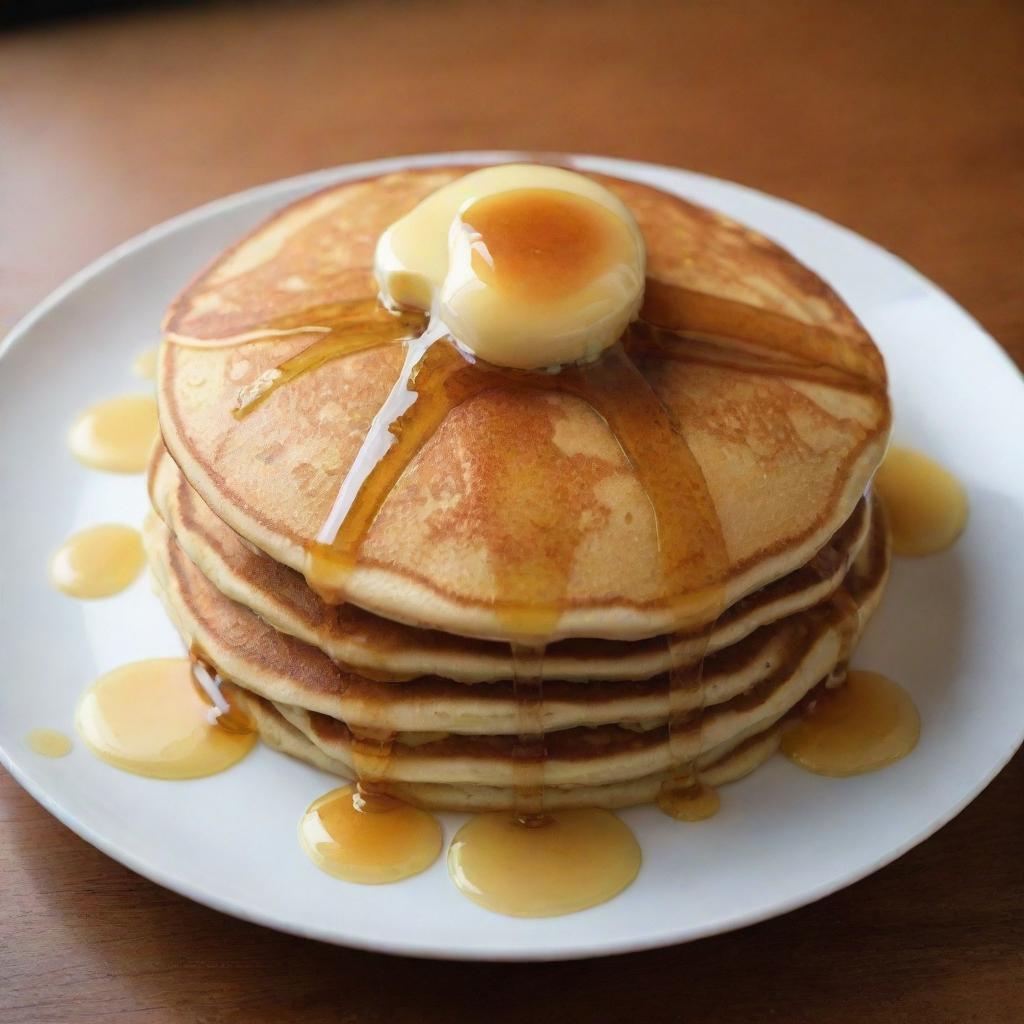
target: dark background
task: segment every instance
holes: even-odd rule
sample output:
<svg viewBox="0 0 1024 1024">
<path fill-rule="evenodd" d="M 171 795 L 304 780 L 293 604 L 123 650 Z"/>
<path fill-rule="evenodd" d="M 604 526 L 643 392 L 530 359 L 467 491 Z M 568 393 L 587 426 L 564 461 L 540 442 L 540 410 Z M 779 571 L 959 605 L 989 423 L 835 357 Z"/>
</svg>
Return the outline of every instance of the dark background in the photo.
<svg viewBox="0 0 1024 1024">
<path fill-rule="evenodd" d="M 620 0 L 474 3 L 467 0 L 172 5 L 23 24 L 0 35 L 0 333 L 74 270 L 132 234 L 199 203 L 264 181 L 342 162 L 401 153 L 468 148 L 586 151 L 669 163 L 743 182 L 815 209 L 904 256 L 966 306 L 1021 365 L 1024 361 L 1024 4 L 1015 2 L 726 0 L 661 4 Z M 890 867 L 819 904 L 742 932 L 660 952 L 586 963 L 539 966 L 465 965 L 402 961 L 296 940 L 220 916 L 141 880 L 76 838 L 0 774 L 0 1021 L 235 1022 L 283 1021 L 408 1022 L 546 1021 L 879 1023 L 1020 1022 L 1024 1017 L 1024 760 L 1019 756 L 978 800 L 940 833 Z"/>
</svg>

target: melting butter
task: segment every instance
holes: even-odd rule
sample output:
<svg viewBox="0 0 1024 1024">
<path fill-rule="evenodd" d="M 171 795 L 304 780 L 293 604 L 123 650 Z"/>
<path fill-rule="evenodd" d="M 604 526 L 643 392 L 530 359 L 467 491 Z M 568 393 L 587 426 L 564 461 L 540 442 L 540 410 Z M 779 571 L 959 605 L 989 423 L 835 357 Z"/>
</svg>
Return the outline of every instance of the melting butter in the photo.
<svg viewBox="0 0 1024 1024">
<path fill-rule="evenodd" d="M 66 756 L 72 749 L 73 745 L 71 739 L 65 734 L 57 730 L 42 728 L 32 730 L 27 734 L 26 742 L 30 749 L 39 755 L 51 758 L 60 758 Z"/>
<path fill-rule="evenodd" d="M 393 882 L 421 873 L 437 859 L 443 844 L 443 834 L 439 821 L 427 812 L 391 797 L 367 793 L 357 786 L 350 785 L 333 790 L 314 801 L 305 812 L 299 824 L 299 835 L 302 848 L 317 867 L 329 874 L 347 881 L 365 884 L 379 884 Z"/>
<path fill-rule="evenodd" d="M 965 527 L 968 514 L 968 500 L 962 485 L 950 472 L 924 454 L 907 448 L 891 447 L 875 476 L 874 485 L 887 509 L 895 554 L 906 556 L 922 556 L 936 553 L 952 545 Z"/>
<path fill-rule="evenodd" d="M 145 563 L 145 557 L 141 537 L 136 529 L 117 524 L 103 524 L 82 530 L 68 538 L 52 556 L 49 567 L 49 579 L 55 588 L 72 597 L 90 599 L 110 596 L 124 589 L 136 579 Z"/>
<path fill-rule="evenodd" d="M 545 917 L 569 914 L 607 901 L 627 887 L 635 879 L 641 863 L 641 850 L 632 832 L 616 815 L 602 809 L 575 809 L 550 812 L 537 824 L 524 824 L 508 813 L 483 813 L 471 819 L 456 835 L 447 854 L 450 877 L 464 895 L 489 910 L 516 917 Z"/>
<path fill-rule="evenodd" d="M 786 756 L 809 771 L 826 776 L 841 777 L 856 775 L 886 767 L 909 754 L 917 744 L 920 732 L 920 717 L 912 699 L 902 687 L 880 673 L 859 670 L 849 672 L 844 683 L 833 689 L 826 689 L 804 715 L 783 733 L 781 748 Z"/>
<path fill-rule="evenodd" d="M 81 462 L 89 467 L 110 472 L 131 473 L 142 472 L 146 467 L 151 449 L 158 433 L 157 408 L 153 397 L 132 395 L 115 398 L 96 404 L 85 411 L 73 424 L 68 437 L 70 451 Z"/>
<path fill-rule="evenodd" d="M 99 758 L 123 770 L 148 777 L 166 779 L 191 779 L 215 774 L 235 764 L 251 750 L 257 738 L 251 728 L 225 727 L 195 684 L 191 661 L 183 658 L 163 658 L 131 663 L 104 675 L 81 697 L 76 718 L 77 730 L 91 751 Z"/>
<path fill-rule="evenodd" d="M 643 251 L 633 225 L 616 212 L 588 197 L 554 189 L 522 188 L 481 198 L 462 211 L 450 237 L 451 266 L 440 293 L 441 317 L 455 338 L 479 357 L 495 364 L 525 369 L 592 360 L 621 337 L 630 322 L 637 317 L 643 293 Z"/>
<path fill-rule="evenodd" d="M 618 339 L 639 311 L 644 289 L 645 253 L 643 238 L 631 212 L 615 195 L 591 179 L 561 168 L 533 165 L 503 165 L 468 174 L 429 196 L 381 235 L 375 254 L 375 270 L 384 303 L 434 313 L 460 345 L 491 364 L 520 369 L 537 369 L 592 359 Z"/>
</svg>

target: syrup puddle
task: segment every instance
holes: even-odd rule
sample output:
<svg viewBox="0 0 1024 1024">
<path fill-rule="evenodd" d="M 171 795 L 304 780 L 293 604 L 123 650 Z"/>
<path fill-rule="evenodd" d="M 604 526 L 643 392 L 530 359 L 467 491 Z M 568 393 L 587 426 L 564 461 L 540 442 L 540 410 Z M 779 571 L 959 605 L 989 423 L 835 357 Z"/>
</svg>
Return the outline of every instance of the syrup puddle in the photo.
<svg viewBox="0 0 1024 1024">
<path fill-rule="evenodd" d="M 922 453 L 907 448 L 891 447 L 875 476 L 874 487 L 883 500 L 888 514 L 894 551 L 897 555 L 917 557 L 937 553 L 952 545 L 964 529 L 968 515 L 968 500 L 962 485 L 949 471 Z"/>
<path fill-rule="evenodd" d="M 71 752 L 73 745 L 71 739 L 65 734 L 57 730 L 41 728 L 31 730 L 26 737 L 26 743 L 34 753 L 50 758 L 62 758 Z"/>
<path fill-rule="evenodd" d="M 89 408 L 75 421 L 68 435 L 68 444 L 73 455 L 86 466 L 104 471 L 124 473 L 135 473 L 144 471 L 158 432 L 157 409 L 155 400 L 148 396 L 123 396 L 99 403 Z"/>
<path fill-rule="evenodd" d="M 657 798 L 657 805 L 662 812 L 678 821 L 695 822 L 705 820 L 717 814 L 720 808 L 720 798 L 716 789 L 694 780 L 675 780 L 670 783 L 663 784 Z"/>
<path fill-rule="evenodd" d="M 886 767 L 908 755 L 917 744 L 920 732 L 920 717 L 912 700 L 903 688 L 881 674 L 868 671 L 851 671 L 843 684 L 833 689 L 826 689 L 803 716 L 783 732 L 781 751 L 795 763 L 816 774 L 837 777 L 857 775 Z"/>
<path fill-rule="evenodd" d="M 599 809 L 577 809 L 548 812 L 539 824 L 532 826 L 518 822 L 510 814 L 497 812 L 477 815 L 455 835 L 448 852 L 448 871 L 457 888 L 467 897 L 487 909 L 514 917 L 547 917 L 573 913 L 607 901 L 626 888 L 636 876 L 641 864 L 641 851 L 633 832 L 612 812 Z"/>
<path fill-rule="evenodd" d="M 136 662 L 111 671 L 96 681 L 80 700 L 75 724 L 80 735 L 95 756 L 122 770 L 152 778 L 169 779 L 191 779 L 216 774 L 241 760 L 252 748 L 258 736 L 237 718 L 224 720 L 212 707 L 196 683 L 190 659 L 167 658 Z"/>
<path fill-rule="evenodd" d="M 133 361 L 132 366 L 132 371 L 135 376 L 142 379 L 155 379 L 156 375 L 159 347 L 155 346 L 137 355 Z"/>
<path fill-rule="evenodd" d="M 103 524 L 83 530 L 69 537 L 53 555 L 49 567 L 49 580 L 56 589 L 70 596 L 83 599 L 92 599 L 110 596 L 126 588 L 137 578 L 145 563 L 145 556 L 139 532 L 132 528 L 117 524 Z"/>
<path fill-rule="evenodd" d="M 349 785 L 334 790 L 320 797 L 308 807 L 299 824 L 299 835 L 302 848 L 317 867 L 335 877 L 362 884 L 380 884 L 398 881 L 422 872 L 436 860 L 442 849 L 443 833 L 439 821 L 430 813 L 388 796 L 367 792 L 359 786 Z"/>
</svg>

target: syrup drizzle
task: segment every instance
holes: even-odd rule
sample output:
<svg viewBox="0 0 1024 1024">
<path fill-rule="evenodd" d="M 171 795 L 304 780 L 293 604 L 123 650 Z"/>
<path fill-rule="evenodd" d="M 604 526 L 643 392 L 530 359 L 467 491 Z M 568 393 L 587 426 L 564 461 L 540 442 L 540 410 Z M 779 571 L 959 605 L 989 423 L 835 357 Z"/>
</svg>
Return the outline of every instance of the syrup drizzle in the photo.
<svg viewBox="0 0 1024 1024">
<path fill-rule="evenodd" d="M 321 870 L 341 879 L 362 884 L 377 884 L 399 880 L 421 872 L 437 859 L 443 844 L 443 833 L 439 822 L 433 815 L 398 798 L 391 793 L 388 780 L 395 735 L 387 730 L 359 729 L 349 724 L 350 748 L 355 784 L 333 790 L 314 801 L 306 810 L 298 827 L 303 850 Z"/>
<path fill-rule="evenodd" d="M 724 359 L 733 359 L 737 368 L 750 368 L 755 372 L 800 377 L 810 374 L 816 379 L 858 390 L 885 390 L 885 373 L 880 359 L 870 347 L 858 347 L 828 327 L 807 324 L 784 314 L 649 278 L 646 285 L 641 321 L 663 331 L 648 331 L 644 341 L 664 348 L 679 358 L 720 362 Z M 687 338 L 687 346 L 673 345 L 672 338 Z M 704 345 L 690 344 L 703 339 Z"/>
<path fill-rule="evenodd" d="M 536 826 L 544 820 L 544 802 L 545 772 L 547 752 L 543 715 L 544 692 L 543 681 L 545 647 L 541 645 L 529 646 L 515 643 L 511 645 L 513 673 L 513 693 L 516 706 L 517 735 L 513 749 L 514 765 L 514 819 L 527 827 Z"/>
<path fill-rule="evenodd" d="M 702 633 L 695 672 L 669 672 L 665 707 L 670 710 L 677 686 L 701 684 L 703 654 L 724 604 L 723 575 L 728 561 L 717 513 L 702 473 L 681 432 L 621 346 L 614 347 L 598 362 L 564 368 L 557 374 L 538 374 L 469 361 L 451 342 L 427 338 L 409 347 L 406 364 L 414 364 L 405 387 L 401 379 L 376 419 L 356 464 L 370 469 L 347 478 L 318 545 L 311 549 L 306 578 L 329 601 L 343 598 L 345 580 L 355 566 L 362 541 L 398 478 L 455 407 L 486 391 L 502 388 L 558 391 L 582 398 L 606 421 L 651 503 L 657 528 L 665 592 L 687 595 L 676 599 L 677 613 L 698 622 L 713 621 Z M 550 549 L 528 566 L 500 567 L 495 605 L 499 618 L 525 641 L 512 644 L 517 717 L 515 817 L 533 826 L 543 818 L 545 745 L 542 716 L 544 647 L 529 639 L 550 636 L 563 610 L 576 543 L 570 527 L 563 557 L 552 557 Z M 530 479 L 513 483 L 519 505 L 528 506 Z M 669 714 L 670 742 L 679 728 Z M 400 406 L 403 411 L 394 419 L 391 412 Z M 385 428 L 392 438 L 379 438 Z"/>
<path fill-rule="evenodd" d="M 674 599 L 676 614 L 702 624 L 720 603 L 720 575 L 726 560 L 716 511 L 697 461 L 666 410 L 621 346 L 612 347 L 598 362 L 563 368 L 557 375 L 509 369 L 468 359 L 448 338 L 429 345 L 413 367 L 408 383 L 405 410 L 387 426 L 387 415 L 375 420 L 371 436 L 389 430 L 395 441 L 369 436 L 362 451 L 386 450 L 370 467 L 359 488 L 343 487 L 346 500 L 338 503 L 319 540 L 308 550 L 306 578 L 327 601 L 343 601 L 346 581 L 356 564 L 361 544 L 395 483 L 454 408 L 485 392 L 498 389 L 561 392 L 582 398 L 605 420 L 645 490 L 653 508 L 659 535 L 665 593 L 686 595 Z M 527 564 L 519 564 L 496 580 L 495 612 L 506 626 L 525 641 L 549 638 L 563 611 L 576 544 L 570 543 Z"/>
<path fill-rule="evenodd" d="M 699 781 L 679 780 L 681 781 L 663 783 L 657 798 L 657 807 L 667 815 L 681 821 L 694 822 L 705 820 L 717 814 L 720 808 L 720 800 L 717 790 Z"/>
<path fill-rule="evenodd" d="M 238 419 L 248 415 L 278 389 L 297 377 L 352 354 L 387 345 L 412 341 L 423 334 L 426 321 L 421 313 L 410 311 L 392 312 L 384 309 L 374 300 L 366 298 L 317 307 L 277 321 L 267 329 L 278 333 L 272 337 L 286 336 L 296 330 L 308 328 L 316 337 L 305 349 L 276 367 L 265 372 L 239 391 L 234 414 Z"/>
</svg>

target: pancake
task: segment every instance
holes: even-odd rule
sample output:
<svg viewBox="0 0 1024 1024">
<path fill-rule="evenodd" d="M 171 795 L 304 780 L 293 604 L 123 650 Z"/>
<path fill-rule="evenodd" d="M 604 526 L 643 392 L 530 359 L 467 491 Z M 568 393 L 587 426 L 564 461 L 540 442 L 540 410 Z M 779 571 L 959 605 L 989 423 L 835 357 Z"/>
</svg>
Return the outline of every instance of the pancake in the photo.
<svg viewBox="0 0 1024 1024">
<path fill-rule="evenodd" d="M 517 735 L 515 696 L 506 684 L 461 685 L 447 680 L 420 680 L 396 685 L 344 675 L 321 651 L 273 629 L 252 612 L 222 596 L 190 562 L 162 524 L 152 517 L 146 528 L 147 549 L 169 611 L 189 645 L 225 679 L 272 701 L 285 720 L 334 761 L 351 764 L 351 725 L 396 732 L 387 772 L 389 781 L 515 788 Z M 545 684 L 545 778 L 551 786 L 601 786 L 670 771 L 674 764 L 720 755 L 775 724 L 838 666 L 851 632 L 857 634 L 881 597 L 888 565 L 888 536 L 883 522 L 847 577 L 844 590 L 852 600 L 838 610 L 831 602 L 799 614 L 750 638 L 750 652 L 729 650 L 707 660 L 704 685 L 689 695 L 675 692 L 676 710 L 695 712 L 668 737 L 667 685 L 655 690 L 634 684 L 552 684 L 550 705 Z"/>
<path fill-rule="evenodd" d="M 655 419 L 671 422 L 691 456 L 717 522 L 702 522 L 688 501 L 679 501 L 678 516 L 721 535 L 724 558 L 708 558 L 698 530 L 685 551 L 666 556 L 650 496 L 606 420 L 587 401 L 560 391 L 497 386 L 456 405 L 408 465 L 364 536 L 355 567 L 330 595 L 402 624 L 491 640 L 521 640 L 523 630 L 502 613 L 510 581 L 525 580 L 539 563 L 564 573 L 557 621 L 543 630 L 547 642 L 575 636 L 630 641 L 708 624 L 724 609 L 803 565 L 849 520 L 884 449 L 890 421 L 884 366 L 868 335 L 834 292 L 778 246 L 728 219 L 643 185 L 601 178 L 632 209 L 646 238 L 649 280 L 643 316 L 651 323 L 624 339 Z M 366 431 L 400 371 L 402 346 L 380 345 L 326 363 L 272 392 L 245 417 L 232 415 L 239 393 L 312 344 L 306 328 L 333 321 L 344 304 L 373 298 L 372 247 L 383 229 L 432 191 L 464 172 L 453 168 L 409 171 L 337 186 L 291 205 L 226 253 L 188 287 L 169 310 L 159 365 L 158 396 L 163 439 L 183 474 L 221 521 L 280 564 L 310 575 L 310 552 Z"/>
<path fill-rule="evenodd" d="M 236 686 L 231 697 L 249 716 L 263 740 L 270 746 L 318 768 L 351 779 L 351 768 L 328 755 L 289 722 L 273 704 Z M 396 796 L 418 805 L 438 810 L 472 811 L 509 810 L 514 808 L 513 790 L 490 786 L 443 783 L 393 782 L 388 788 Z M 544 791 L 544 805 L 549 809 L 590 806 L 621 808 L 654 801 L 667 774 L 660 773 L 648 777 L 601 785 L 561 787 L 547 786 Z M 746 740 L 727 752 L 703 758 L 695 768 L 695 776 L 708 785 L 718 786 L 741 779 L 767 760 L 778 749 L 779 727 L 772 727 Z"/>
<path fill-rule="evenodd" d="M 376 616 L 353 605 L 327 605 L 307 586 L 303 577 L 250 546 L 222 522 L 187 482 L 164 449 L 155 450 L 150 472 L 150 489 L 153 505 L 187 555 L 224 595 L 254 611 L 276 629 L 319 647 L 335 660 L 364 674 L 398 680 L 438 674 L 464 683 L 512 678 L 512 659 L 509 646 L 408 627 Z M 588 639 L 563 641 L 550 646 L 545 653 L 545 673 L 553 679 L 643 680 L 739 642 L 758 628 L 824 600 L 838 587 L 869 533 L 872 507 L 862 500 L 848 520 L 819 555 L 825 570 L 804 567 L 759 590 L 723 613 L 710 636 L 689 640 L 684 636 L 629 643 Z"/>
<path fill-rule="evenodd" d="M 273 628 L 252 611 L 222 594 L 198 569 L 159 519 L 149 518 L 144 534 L 151 567 L 168 610 L 187 642 L 226 677 L 275 702 L 297 705 L 361 728 L 423 733 L 514 734 L 520 727 L 514 685 L 506 681 L 469 685 L 433 675 L 402 682 L 372 680 L 336 664 L 316 647 Z M 810 610 L 760 628 L 742 641 L 708 657 L 701 666 L 701 682 L 671 687 L 673 716 L 730 701 L 790 666 L 802 663 L 835 625 Z M 617 723 L 646 726 L 663 721 L 668 713 L 666 675 L 640 680 L 614 681 L 546 679 L 539 721 L 545 731 Z M 888 558 L 885 529 L 876 530 L 843 584 L 859 605 L 870 605 L 884 580 Z"/>
<path fill-rule="evenodd" d="M 352 778 L 351 769 L 343 762 L 328 755 L 288 722 L 272 703 L 236 686 L 231 697 L 246 713 L 267 745 L 322 770 L 346 778 Z M 515 809 L 514 790 L 482 785 L 396 782 L 389 785 L 389 792 L 416 805 L 438 810 L 467 811 L 494 811 Z M 594 806 L 612 809 L 653 802 L 667 774 L 662 773 L 643 778 L 597 786 L 545 787 L 544 804 L 547 809 Z M 697 778 L 708 785 L 719 786 L 738 780 L 751 772 L 776 752 L 779 739 L 779 726 L 772 727 L 751 737 L 731 750 L 714 758 L 703 758 L 695 768 Z"/>
</svg>

